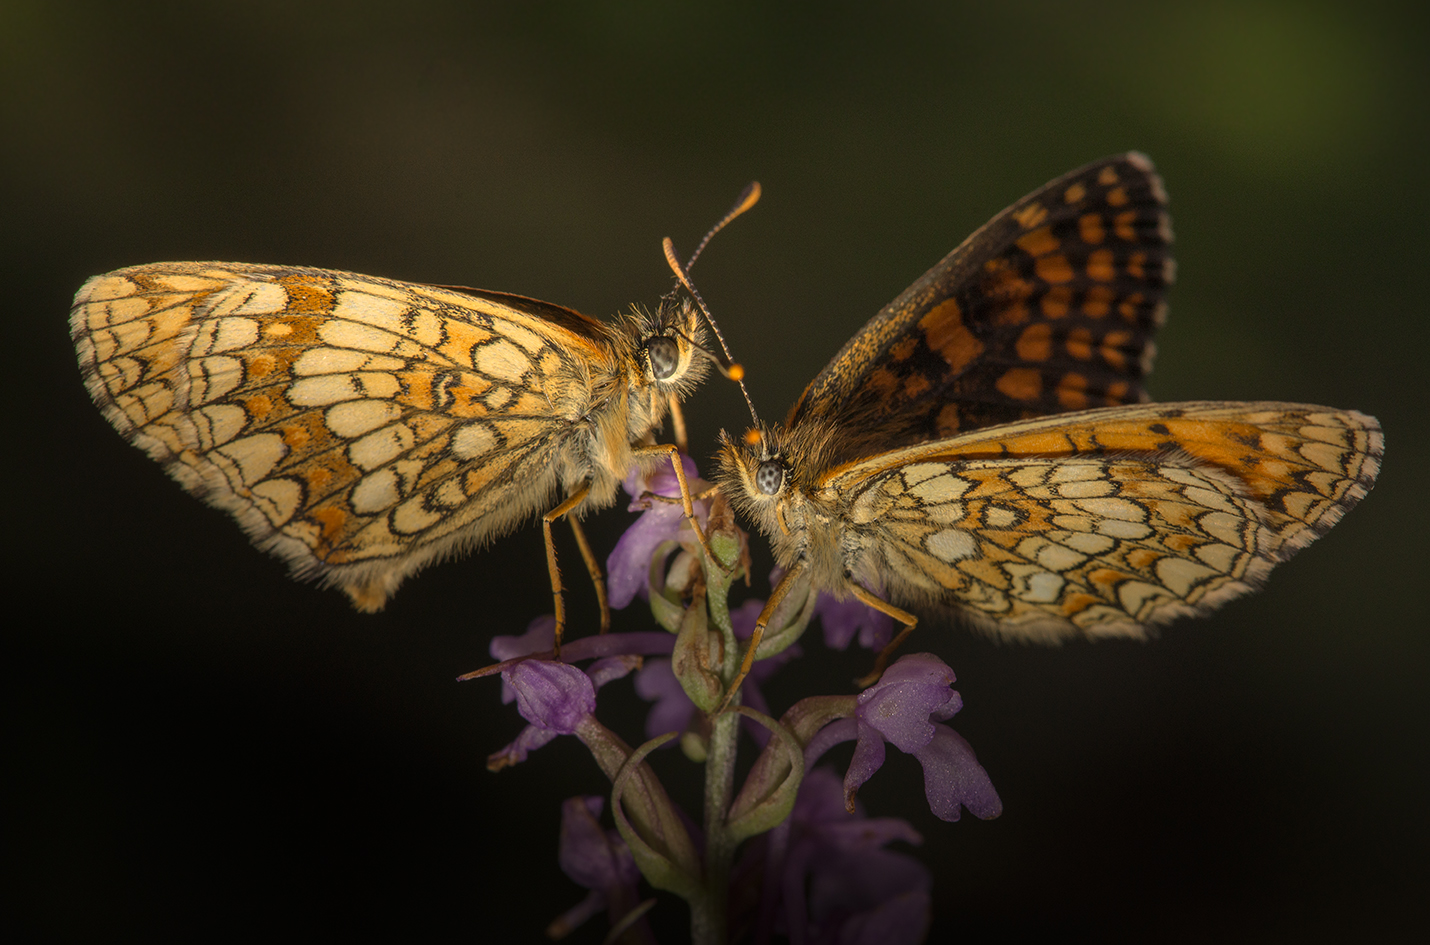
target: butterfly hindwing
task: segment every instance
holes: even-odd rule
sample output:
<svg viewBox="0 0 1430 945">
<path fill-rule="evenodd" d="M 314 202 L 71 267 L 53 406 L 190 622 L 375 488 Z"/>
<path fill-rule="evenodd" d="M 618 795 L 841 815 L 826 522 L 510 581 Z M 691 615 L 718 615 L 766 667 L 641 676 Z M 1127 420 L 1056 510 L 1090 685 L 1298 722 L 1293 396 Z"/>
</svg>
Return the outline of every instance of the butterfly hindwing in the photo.
<svg viewBox="0 0 1430 945">
<path fill-rule="evenodd" d="M 1020 422 L 890 452 L 836 470 L 822 488 L 845 508 L 841 517 L 864 558 L 844 563 L 867 581 L 1011 637 L 1049 640 L 1070 636 L 1142 636 L 1147 628 L 1182 615 L 1204 613 L 1261 585 L 1272 567 L 1325 532 L 1367 493 L 1377 473 L 1383 440 L 1375 419 L 1352 411 L 1292 404 L 1208 402 L 1109 408 Z"/>
</svg>

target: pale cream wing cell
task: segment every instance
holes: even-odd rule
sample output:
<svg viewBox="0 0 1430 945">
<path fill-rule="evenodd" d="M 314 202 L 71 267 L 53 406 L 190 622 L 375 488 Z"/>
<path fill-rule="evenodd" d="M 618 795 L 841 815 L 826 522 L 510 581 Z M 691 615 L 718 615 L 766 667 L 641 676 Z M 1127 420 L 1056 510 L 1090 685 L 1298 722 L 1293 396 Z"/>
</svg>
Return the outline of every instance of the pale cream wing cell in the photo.
<svg viewBox="0 0 1430 945">
<path fill-rule="evenodd" d="M 571 496 L 582 509 L 608 504 L 636 459 L 633 450 L 663 419 L 669 399 L 686 393 L 702 374 L 687 340 L 699 337 L 693 313 L 683 309 L 631 315 L 609 326 L 559 306 L 508 294 L 423 286 L 328 270 L 226 263 L 165 263 L 122 270 L 89 280 L 76 297 L 70 324 L 85 381 L 107 419 L 190 491 L 234 516 L 257 545 L 286 559 L 296 575 L 343 588 L 363 610 L 378 610 L 405 577 L 433 560 L 484 542 Z M 687 339 L 674 370 L 654 379 L 642 346 L 654 335 Z"/>
</svg>

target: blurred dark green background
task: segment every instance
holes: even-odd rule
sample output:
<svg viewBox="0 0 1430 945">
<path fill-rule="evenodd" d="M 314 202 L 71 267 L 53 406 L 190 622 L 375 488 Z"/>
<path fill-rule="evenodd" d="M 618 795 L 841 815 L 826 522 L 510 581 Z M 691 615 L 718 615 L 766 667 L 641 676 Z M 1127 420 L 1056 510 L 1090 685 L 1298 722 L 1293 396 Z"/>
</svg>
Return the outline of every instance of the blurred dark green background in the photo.
<svg viewBox="0 0 1430 945">
<path fill-rule="evenodd" d="M 1389 448 L 1378 488 L 1328 536 L 1275 574 L 1266 592 L 1148 643 L 1029 649 L 931 629 L 916 640 L 954 665 L 966 706 L 958 720 L 1006 801 L 1001 820 L 944 825 L 929 818 L 912 760 L 897 757 L 862 795 L 872 814 L 911 817 L 935 876 L 935 940 L 984 941 L 1040 933 L 1066 941 L 1389 941 L 1425 927 L 1427 890 L 1427 468 L 1427 26 L 1413 3 L 813 4 L 83 2 L 0 1 L 0 211 L 3 235 L 11 611 L 5 643 L 10 920 L 48 938 L 245 938 L 289 932 L 417 940 L 458 934 L 526 940 L 581 895 L 554 867 L 558 799 L 604 785 L 579 746 L 557 743 L 517 770 L 489 776 L 481 762 L 519 727 L 490 684 L 452 682 L 481 663 L 491 635 L 517 631 L 549 606 L 537 527 L 409 583 L 380 617 L 355 615 L 336 594 L 294 584 L 225 518 L 184 494 L 104 423 L 80 384 L 65 326 L 71 294 L 91 273 L 168 258 L 303 264 L 521 292 L 604 315 L 667 290 L 661 236 L 686 252 L 751 177 L 765 185 L 764 202 L 717 241 L 696 272 L 766 413 L 775 417 L 862 322 L 995 211 L 1057 174 L 1104 154 L 1137 147 L 1154 157 L 1171 193 L 1180 270 L 1151 388 L 1157 399 L 1286 399 L 1361 409 L 1382 419 Z M 730 386 L 711 381 L 688 407 L 697 457 L 745 416 Z M 812 649 L 808 674 L 770 692 L 780 711 L 799 695 L 842 689 L 863 664 Z M 630 517 L 616 509 L 592 523 L 593 539 L 607 549 Z M 595 622 L 591 592 L 573 580 L 577 634 Z M 658 908 L 667 942 L 683 937 L 684 906 Z M 638 717 L 627 685 L 602 694 L 610 712 Z"/>
</svg>

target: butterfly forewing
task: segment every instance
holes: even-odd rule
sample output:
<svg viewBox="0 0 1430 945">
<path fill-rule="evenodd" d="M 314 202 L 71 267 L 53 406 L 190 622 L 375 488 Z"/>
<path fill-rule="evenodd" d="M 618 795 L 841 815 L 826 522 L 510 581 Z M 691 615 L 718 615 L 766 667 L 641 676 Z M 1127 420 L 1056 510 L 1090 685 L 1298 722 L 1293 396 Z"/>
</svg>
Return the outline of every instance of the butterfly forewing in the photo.
<svg viewBox="0 0 1430 945">
<path fill-rule="evenodd" d="M 919 599 L 1011 636 L 1050 639 L 1071 636 L 1143 635 L 1145 628 L 1185 614 L 1203 613 L 1259 586 L 1273 566 L 1326 531 L 1369 490 L 1378 470 L 1383 438 L 1374 419 L 1355 412 L 1290 404 L 1209 402 L 1112 408 L 1020 422 L 887 453 L 832 473 L 821 491 L 840 508 L 847 546 L 863 549 L 846 567 L 869 583 L 884 583 L 895 597 Z"/>
<path fill-rule="evenodd" d="M 620 345 L 615 330 L 571 310 L 519 296 L 422 286 L 327 270 L 221 263 L 168 263 L 122 270 L 90 280 L 77 297 L 70 324 L 88 387 L 109 420 L 191 491 L 234 515 L 256 543 L 286 559 L 296 573 L 343 587 L 363 609 L 377 609 L 402 578 L 436 557 L 494 537 L 586 482 L 596 504 L 608 501 L 630 462 L 629 443 L 645 434 L 663 415 L 663 400 L 652 394 L 643 405 L 623 393 L 632 352 Z M 606 410 L 620 441 L 605 467 L 573 444 L 586 416 Z"/>
<path fill-rule="evenodd" d="M 1146 400 L 1141 378 L 1150 368 L 1153 334 L 1164 318 L 1163 295 L 1172 278 L 1171 231 L 1162 184 L 1145 156 L 1133 153 L 1095 162 L 1051 182 L 997 215 L 874 317 L 808 386 L 786 420 L 791 429 L 811 417 L 835 417 L 843 458 L 1033 416 Z"/>
</svg>

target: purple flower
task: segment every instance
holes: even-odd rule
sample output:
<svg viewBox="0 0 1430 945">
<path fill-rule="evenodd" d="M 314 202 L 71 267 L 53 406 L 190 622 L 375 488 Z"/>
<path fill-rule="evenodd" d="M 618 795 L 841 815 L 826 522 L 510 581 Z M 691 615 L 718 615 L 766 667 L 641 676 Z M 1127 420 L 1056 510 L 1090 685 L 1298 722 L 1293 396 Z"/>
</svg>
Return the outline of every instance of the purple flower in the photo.
<svg viewBox="0 0 1430 945">
<path fill-rule="evenodd" d="M 565 662 L 576 662 L 588 659 L 597 660 L 585 671 L 594 678 L 597 689 L 613 679 L 622 677 L 640 663 L 628 657 L 669 653 L 673 645 L 670 635 L 660 632 L 604 634 L 566 642 L 562 652 Z M 525 659 L 538 654 L 551 655 L 554 644 L 554 616 L 542 614 L 531 622 L 526 633 L 519 636 L 505 635 L 494 637 L 489 647 L 489 653 L 502 662 L 466 675 L 460 679 L 476 678 L 499 672 L 503 674 L 503 704 L 509 704 L 517 697 L 505 678 L 506 671 Z"/>
<path fill-rule="evenodd" d="M 885 740 L 918 759 L 924 769 L 926 796 L 935 815 L 946 821 L 958 820 L 960 805 L 984 820 L 1001 814 L 1001 802 L 968 743 L 949 728 L 933 723 L 951 718 L 962 706 L 960 695 L 950 688 L 956 677 L 947 665 L 931 654 L 914 654 L 903 657 L 889 667 L 879 682 L 859 695 L 856 713 L 857 744 L 844 782 L 846 805 L 852 806 L 856 792 L 883 763 Z"/>
<path fill-rule="evenodd" d="M 564 663 L 534 659 L 521 662 L 503 672 L 503 679 L 515 691 L 518 710 L 524 719 L 538 728 L 560 734 L 574 734 L 581 721 L 594 712 L 596 705 L 595 687 L 591 678 L 578 668 Z"/>
<path fill-rule="evenodd" d="M 627 509 L 644 512 L 621 536 L 607 561 L 609 605 L 618 610 L 627 607 L 637 595 L 646 599 L 649 570 L 657 547 L 667 541 L 679 541 L 683 537 L 693 537 L 686 524 L 682 505 L 678 502 L 664 502 L 641 497 L 649 494 L 679 499 L 680 495 L 679 483 L 670 464 L 664 462 L 647 473 L 634 469 L 623 485 L 633 499 Z M 694 490 L 700 482 L 694 461 L 682 454 L 681 459 L 687 481 Z M 709 501 L 695 501 L 696 516 L 704 524 L 709 511 Z"/>
<path fill-rule="evenodd" d="M 560 734 L 574 734 L 577 728 L 595 709 L 595 687 L 590 677 L 574 666 L 559 662 L 531 659 L 518 662 L 502 672 L 504 691 L 511 691 L 521 714 L 529 723 L 510 744 L 487 757 L 487 768 L 494 771 L 525 761 L 529 753 L 547 744 Z"/>
<path fill-rule="evenodd" d="M 922 942 L 929 925 L 931 877 L 923 865 L 910 856 L 883 848 L 893 841 L 921 844 L 922 838 L 906 821 L 893 818 L 868 819 L 857 805 L 853 812 L 845 810 L 839 777 L 821 767 L 807 772 L 787 826 L 778 828 L 767 849 L 769 855 L 784 862 L 767 864 L 778 878 L 783 925 L 792 942 L 895 945 Z"/>
<path fill-rule="evenodd" d="M 664 632 L 651 632 L 599 635 L 565 643 L 561 654 L 569 661 L 595 659 L 584 671 L 567 663 L 537 658 L 534 654 L 550 656 L 554 638 L 554 617 L 545 614 L 533 620 L 524 635 L 494 637 L 488 651 L 501 662 L 458 678 L 469 679 L 500 673 L 503 681 L 502 702 L 517 702 L 520 714 L 531 723 L 514 741 L 488 758 L 488 768 L 495 770 L 524 761 L 529 753 L 553 740 L 559 734 L 573 734 L 576 726 L 594 711 L 594 690 L 639 668 L 645 654 L 670 654 L 675 638 Z"/>
<path fill-rule="evenodd" d="M 548 935 L 553 938 L 564 937 L 599 911 L 606 909 L 612 925 L 620 921 L 639 901 L 638 890 L 639 873 L 629 849 L 616 831 L 603 830 L 598 821 L 604 802 L 603 797 L 572 797 L 563 802 L 559 849 L 559 863 L 563 872 L 576 883 L 590 891 L 583 901 L 562 915 L 547 928 Z"/>
<path fill-rule="evenodd" d="M 495 770 L 525 761 L 529 753 L 547 744 L 559 735 L 575 734 L 583 722 L 593 715 L 596 705 L 596 690 L 608 682 L 624 677 L 641 664 L 640 656 L 618 655 L 597 660 L 584 671 L 567 663 L 537 659 L 518 659 L 501 670 L 504 702 L 516 701 L 519 713 L 530 723 L 511 743 L 488 757 L 488 769 Z M 493 656 L 520 648 L 514 641 L 540 641 L 544 618 L 538 618 L 524 637 L 508 637 L 492 643 Z"/>
</svg>

